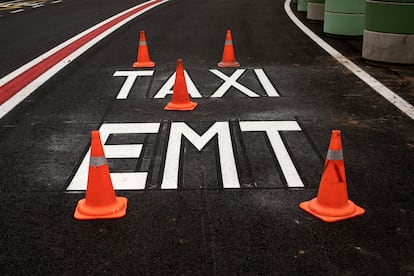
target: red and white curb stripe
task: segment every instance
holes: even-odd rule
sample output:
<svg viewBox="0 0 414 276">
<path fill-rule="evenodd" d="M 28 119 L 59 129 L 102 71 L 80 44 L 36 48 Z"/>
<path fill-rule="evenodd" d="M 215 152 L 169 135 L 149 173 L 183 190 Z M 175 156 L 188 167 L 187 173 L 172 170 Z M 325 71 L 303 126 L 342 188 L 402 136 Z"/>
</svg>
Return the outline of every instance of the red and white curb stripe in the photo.
<svg viewBox="0 0 414 276">
<path fill-rule="evenodd" d="M 114 16 L 94 26 L 66 41 L 52 49 L 0 79 L 0 119 L 5 115 L 54 75 L 104 38 L 133 19 L 158 6 L 170 0 L 152 0 L 133 7 Z"/>
</svg>

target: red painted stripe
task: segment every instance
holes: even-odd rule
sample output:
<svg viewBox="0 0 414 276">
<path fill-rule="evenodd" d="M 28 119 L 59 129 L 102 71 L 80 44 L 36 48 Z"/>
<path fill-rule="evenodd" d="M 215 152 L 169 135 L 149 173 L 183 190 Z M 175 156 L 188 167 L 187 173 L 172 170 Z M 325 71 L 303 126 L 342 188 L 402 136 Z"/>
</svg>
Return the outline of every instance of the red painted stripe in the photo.
<svg viewBox="0 0 414 276">
<path fill-rule="evenodd" d="M 33 81 L 62 60 L 87 43 L 96 37 L 120 22 L 137 13 L 144 9 L 163 1 L 161 0 L 157 0 L 139 7 L 130 11 L 129 12 L 118 17 L 96 29 L 86 34 L 50 56 L 36 64 L 0 87 L 0 105 L 9 99 Z"/>
</svg>

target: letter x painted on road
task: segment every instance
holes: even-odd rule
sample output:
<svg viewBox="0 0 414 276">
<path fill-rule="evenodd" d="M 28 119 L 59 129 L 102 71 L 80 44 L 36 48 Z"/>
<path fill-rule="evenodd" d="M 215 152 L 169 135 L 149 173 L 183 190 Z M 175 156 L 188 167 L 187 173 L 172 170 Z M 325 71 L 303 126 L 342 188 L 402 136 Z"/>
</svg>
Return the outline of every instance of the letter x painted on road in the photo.
<svg viewBox="0 0 414 276">
<path fill-rule="evenodd" d="M 250 97 L 260 97 L 260 96 L 246 87 L 236 81 L 242 76 L 242 74 L 247 70 L 245 69 L 238 69 L 229 77 L 224 74 L 218 70 L 216 69 L 211 69 L 210 72 L 211 72 L 217 76 L 225 81 L 211 96 L 212 97 L 223 97 L 223 96 L 232 86 L 239 90 L 241 92 Z"/>
</svg>

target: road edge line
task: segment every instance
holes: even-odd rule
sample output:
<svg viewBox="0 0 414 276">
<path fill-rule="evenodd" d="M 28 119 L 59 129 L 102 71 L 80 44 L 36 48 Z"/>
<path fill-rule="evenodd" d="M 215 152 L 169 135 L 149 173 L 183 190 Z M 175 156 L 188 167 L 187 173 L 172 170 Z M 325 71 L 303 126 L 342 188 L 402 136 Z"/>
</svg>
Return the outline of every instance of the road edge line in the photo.
<svg viewBox="0 0 414 276">
<path fill-rule="evenodd" d="M 291 0 L 285 0 L 284 7 L 285 11 L 289 17 L 296 25 L 300 29 L 319 46 L 323 49 L 349 70 L 355 75 L 388 101 L 413 120 L 414 120 L 414 107 L 409 103 L 405 100 L 361 68 L 359 67 L 326 42 L 312 31 L 299 20 L 292 11 L 290 7 Z"/>
</svg>

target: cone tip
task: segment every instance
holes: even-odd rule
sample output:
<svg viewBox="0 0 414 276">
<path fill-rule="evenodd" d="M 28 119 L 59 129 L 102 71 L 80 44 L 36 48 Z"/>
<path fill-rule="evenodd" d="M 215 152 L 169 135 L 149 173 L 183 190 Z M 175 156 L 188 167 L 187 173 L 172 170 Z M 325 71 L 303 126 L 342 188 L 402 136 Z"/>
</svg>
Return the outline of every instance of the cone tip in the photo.
<svg viewBox="0 0 414 276">
<path fill-rule="evenodd" d="M 140 32 L 140 39 L 139 37 L 140 41 L 146 41 L 145 33 L 142 29 Z"/>
<path fill-rule="evenodd" d="M 100 133 L 99 130 L 93 130 L 91 133 L 92 138 L 99 138 L 100 137 Z"/>
<path fill-rule="evenodd" d="M 181 68 L 183 71 L 183 66 L 184 68 L 183 64 L 183 60 L 181 59 L 177 59 L 176 67 L 176 71 L 180 70 Z"/>
<path fill-rule="evenodd" d="M 342 149 L 341 132 L 340 130 L 332 130 L 332 134 L 330 143 L 329 148 L 331 150 L 340 150 Z"/>
</svg>

